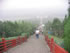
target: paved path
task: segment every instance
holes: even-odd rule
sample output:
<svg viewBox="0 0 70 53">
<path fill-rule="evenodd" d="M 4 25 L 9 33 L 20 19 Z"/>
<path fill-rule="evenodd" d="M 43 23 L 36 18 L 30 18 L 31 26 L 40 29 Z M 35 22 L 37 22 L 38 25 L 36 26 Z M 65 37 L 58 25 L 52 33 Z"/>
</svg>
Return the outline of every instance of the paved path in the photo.
<svg viewBox="0 0 70 53">
<path fill-rule="evenodd" d="M 8 50 L 6 53 L 50 53 L 50 51 L 44 39 L 44 36 L 40 35 L 40 38 L 38 40 L 35 36 L 31 36 L 28 40 L 28 41 L 24 43 L 13 48 Z"/>
</svg>

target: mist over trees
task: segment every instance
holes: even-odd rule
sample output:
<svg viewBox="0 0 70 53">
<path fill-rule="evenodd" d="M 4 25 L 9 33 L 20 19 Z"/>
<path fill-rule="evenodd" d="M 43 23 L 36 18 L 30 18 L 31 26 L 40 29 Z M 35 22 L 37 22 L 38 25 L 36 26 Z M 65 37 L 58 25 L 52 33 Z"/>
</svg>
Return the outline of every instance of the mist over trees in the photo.
<svg viewBox="0 0 70 53">
<path fill-rule="evenodd" d="M 21 33 L 27 33 L 25 34 L 29 35 L 33 34 L 34 31 L 36 27 L 37 26 L 31 23 L 32 22 L 22 21 L 13 21 L 15 22 L 9 21 L 0 21 L 0 36 L 3 37 L 7 37 L 20 36 L 23 34 Z"/>
<path fill-rule="evenodd" d="M 49 22 L 45 24 L 46 26 L 46 31 L 49 32 L 49 31 L 52 32 L 52 35 L 60 37 L 63 36 L 63 22 L 58 18 L 54 18 L 52 22 L 51 21 L 47 21 Z"/>
</svg>

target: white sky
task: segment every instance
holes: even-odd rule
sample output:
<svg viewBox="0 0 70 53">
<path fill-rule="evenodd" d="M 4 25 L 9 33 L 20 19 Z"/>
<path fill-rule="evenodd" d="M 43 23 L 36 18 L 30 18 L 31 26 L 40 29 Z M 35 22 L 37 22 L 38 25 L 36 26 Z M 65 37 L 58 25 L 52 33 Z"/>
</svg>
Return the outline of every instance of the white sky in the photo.
<svg viewBox="0 0 70 53">
<path fill-rule="evenodd" d="M 30 8 L 54 8 L 58 7 L 59 8 L 60 7 L 61 8 L 66 6 L 67 4 L 67 0 L 5 0 L 4 5 L 4 9 L 6 10 L 17 9 Z"/>
<path fill-rule="evenodd" d="M 21 15 L 27 16 L 29 15 L 32 16 L 30 15 L 39 16 L 37 15 L 41 16 L 39 15 L 44 16 L 52 16 L 56 17 L 54 16 L 60 17 L 64 17 L 67 12 L 68 6 L 68 1 L 66 0 L 4 0 L 2 5 L 4 5 L 2 7 L 4 15 L 5 16 L 11 15 L 12 17 L 13 15 L 16 16 L 14 15 L 23 16 Z"/>
</svg>

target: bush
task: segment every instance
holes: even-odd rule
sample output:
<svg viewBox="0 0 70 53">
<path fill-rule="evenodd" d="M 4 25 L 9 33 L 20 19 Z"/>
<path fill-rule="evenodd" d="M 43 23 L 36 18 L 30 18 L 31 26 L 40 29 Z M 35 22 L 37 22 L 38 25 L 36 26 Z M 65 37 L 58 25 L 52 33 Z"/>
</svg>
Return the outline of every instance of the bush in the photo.
<svg viewBox="0 0 70 53">
<path fill-rule="evenodd" d="M 32 34 L 33 34 L 34 31 L 36 27 L 35 26 L 35 25 L 30 22 L 23 21 L 17 22 L 19 21 L 15 22 L 17 21 L 14 22 L 10 21 L 3 21 L 5 22 L 0 21 L 0 36 L 1 34 L 0 38 L 1 37 L 9 38 L 8 37 L 20 36 L 22 33 L 23 37 L 26 32 L 27 36 L 27 37 Z M 24 34 L 23 35 L 23 33 L 24 33 Z"/>
<path fill-rule="evenodd" d="M 70 53 L 70 16 L 67 22 L 64 27 L 64 45 L 65 49 L 69 51 Z"/>
<path fill-rule="evenodd" d="M 55 42 L 59 45 L 64 48 L 64 40 L 63 39 L 56 36 L 50 35 L 47 36 L 50 38 L 52 38 L 53 37 Z"/>
</svg>

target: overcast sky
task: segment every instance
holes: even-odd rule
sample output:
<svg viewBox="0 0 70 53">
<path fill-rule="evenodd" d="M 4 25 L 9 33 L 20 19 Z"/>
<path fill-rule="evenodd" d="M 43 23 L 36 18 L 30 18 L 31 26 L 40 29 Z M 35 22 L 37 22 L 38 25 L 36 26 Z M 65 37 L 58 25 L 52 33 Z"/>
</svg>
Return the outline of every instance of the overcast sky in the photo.
<svg viewBox="0 0 70 53">
<path fill-rule="evenodd" d="M 2 0 L 4 1 L 0 1 L 1 5 L 0 6 L 2 7 L 0 7 L 2 11 L 0 12 L 2 12 L 2 16 L 1 16 L 0 20 L 5 20 L 3 19 L 7 20 L 6 19 L 12 20 L 16 19 L 14 20 L 19 19 L 23 19 L 24 16 L 25 18 L 28 17 L 26 18 L 31 17 L 38 17 L 36 16 L 43 17 L 55 17 L 64 18 L 65 14 L 67 14 L 68 5 L 68 1 L 66 0 Z M 14 19 L 14 17 L 15 17 L 15 18 Z"/>
</svg>

